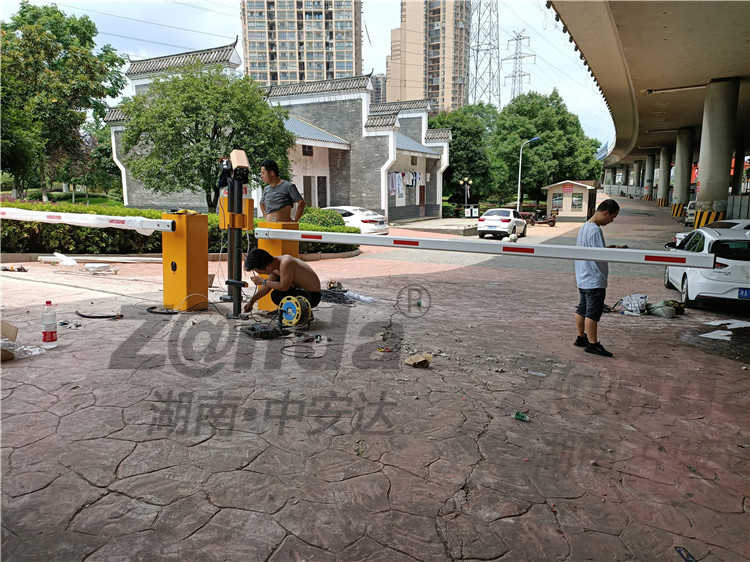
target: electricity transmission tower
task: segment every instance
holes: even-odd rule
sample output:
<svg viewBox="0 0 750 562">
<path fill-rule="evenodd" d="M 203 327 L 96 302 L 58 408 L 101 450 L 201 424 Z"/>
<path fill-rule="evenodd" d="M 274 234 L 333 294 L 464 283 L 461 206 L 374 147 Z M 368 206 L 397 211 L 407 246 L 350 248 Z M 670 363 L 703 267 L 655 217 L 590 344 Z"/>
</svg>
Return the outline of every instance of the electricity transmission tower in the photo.
<svg viewBox="0 0 750 562">
<path fill-rule="evenodd" d="M 499 32 L 498 0 L 473 0 L 471 4 L 470 73 L 470 103 L 474 104 L 483 101 L 495 105 L 500 109 L 501 103 L 501 71 Z"/>
<path fill-rule="evenodd" d="M 515 43 L 514 54 L 510 56 L 503 58 L 502 61 L 508 60 L 513 61 L 513 69 L 511 74 L 505 76 L 506 82 L 509 77 L 511 80 L 511 101 L 519 95 L 523 93 L 523 83 L 525 78 L 531 79 L 529 72 L 524 72 L 523 67 L 524 59 L 531 58 L 535 60 L 535 54 L 529 53 L 523 51 L 523 46 L 530 47 L 530 37 L 523 35 L 524 29 L 519 32 L 514 32 L 514 37 L 507 42 L 510 49 L 510 43 Z"/>
</svg>

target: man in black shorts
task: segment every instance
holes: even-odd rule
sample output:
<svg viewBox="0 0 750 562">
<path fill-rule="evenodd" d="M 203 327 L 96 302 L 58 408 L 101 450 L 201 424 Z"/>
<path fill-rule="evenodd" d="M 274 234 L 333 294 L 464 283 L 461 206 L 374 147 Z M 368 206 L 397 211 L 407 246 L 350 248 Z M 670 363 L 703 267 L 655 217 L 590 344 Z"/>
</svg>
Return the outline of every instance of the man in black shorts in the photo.
<svg viewBox="0 0 750 562">
<path fill-rule="evenodd" d="M 604 348 L 598 338 L 598 323 L 601 317 L 603 310 L 608 278 L 608 262 L 576 260 L 575 265 L 576 278 L 580 300 L 576 310 L 575 318 L 577 333 L 577 338 L 573 345 L 584 347 L 586 352 L 611 358 L 613 354 Z M 615 200 L 609 199 L 604 201 L 598 206 L 595 214 L 579 229 L 576 246 L 584 247 L 605 248 L 605 243 L 601 227 L 611 223 L 616 217 L 619 212 L 619 205 Z"/>
<path fill-rule="evenodd" d="M 250 302 L 245 305 L 244 312 L 250 312 L 255 303 L 271 291 L 271 300 L 278 306 L 285 296 L 304 296 L 310 303 L 311 307 L 316 307 L 321 301 L 321 290 L 319 277 L 309 265 L 300 259 L 287 255 L 274 257 L 266 251 L 261 249 L 254 249 L 247 256 L 245 263 L 245 269 L 257 273 L 250 277 L 257 288 Z M 263 279 L 258 274 L 267 274 L 269 279 Z"/>
</svg>

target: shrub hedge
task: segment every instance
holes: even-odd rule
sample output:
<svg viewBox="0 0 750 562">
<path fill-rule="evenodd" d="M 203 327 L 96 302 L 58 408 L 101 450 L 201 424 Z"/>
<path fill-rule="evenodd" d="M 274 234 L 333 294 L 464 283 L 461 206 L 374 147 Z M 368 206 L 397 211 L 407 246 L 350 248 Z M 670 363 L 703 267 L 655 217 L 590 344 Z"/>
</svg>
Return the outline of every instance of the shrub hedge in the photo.
<svg viewBox="0 0 750 562">
<path fill-rule="evenodd" d="M 56 252 L 75 254 L 132 254 L 161 252 L 161 236 L 158 231 L 147 237 L 130 230 L 89 228 L 73 226 L 11 220 L 4 220 L 0 229 L 0 247 L 4 253 L 47 253 Z M 62 203 L 2 203 L 1 206 L 32 210 L 124 216 L 140 216 L 148 218 L 161 218 L 162 212 L 157 210 L 104 205 L 77 205 Z M 209 252 L 215 253 L 222 250 L 222 242 L 226 245 L 226 233 L 218 228 L 218 215 L 208 214 Z M 344 252 L 357 249 L 359 245 L 345 245 L 310 242 L 300 242 L 300 253 L 333 252 Z M 345 226 L 323 226 L 300 221 L 298 229 L 307 231 L 359 233 L 359 229 Z M 257 243 L 251 231 L 249 237 L 250 247 L 255 247 Z"/>
</svg>

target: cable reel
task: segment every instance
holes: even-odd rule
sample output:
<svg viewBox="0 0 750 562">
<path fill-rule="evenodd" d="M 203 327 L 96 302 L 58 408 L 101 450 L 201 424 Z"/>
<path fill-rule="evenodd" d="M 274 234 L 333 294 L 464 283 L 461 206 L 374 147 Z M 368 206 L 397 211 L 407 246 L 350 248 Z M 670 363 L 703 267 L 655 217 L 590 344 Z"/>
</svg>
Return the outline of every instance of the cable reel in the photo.
<svg viewBox="0 0 750 562">
<path fill-rule="evenodd" d="M 281 325 L 286 327 L 295 326 L 303 324 L 308 324 L 312 319 L 311 305 L 307 298 L 300 296 L 286 296 L 281 300 L 279 305 L 280 321 Z"/>
</svg>

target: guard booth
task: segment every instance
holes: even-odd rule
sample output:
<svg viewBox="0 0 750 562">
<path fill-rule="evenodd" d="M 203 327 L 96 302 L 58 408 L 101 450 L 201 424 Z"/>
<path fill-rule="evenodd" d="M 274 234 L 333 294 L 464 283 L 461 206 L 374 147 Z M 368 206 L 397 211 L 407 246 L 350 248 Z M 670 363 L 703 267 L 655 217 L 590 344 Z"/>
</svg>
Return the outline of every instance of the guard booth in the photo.
<svg viewBox="0 0 750 562">
<path fill-rule="evenodd" d="M 579 222 L 584 222 L 594 214 L 596 203 L 596 187 L 594 182 L 582 181 L 566 180 L 540 188 L 547 193 L 547 215 L 557 214 L 558 220 Z"/>
</svg>

